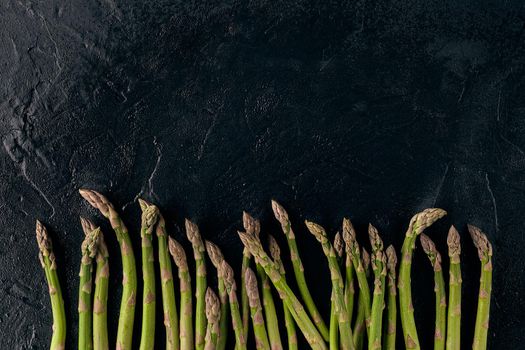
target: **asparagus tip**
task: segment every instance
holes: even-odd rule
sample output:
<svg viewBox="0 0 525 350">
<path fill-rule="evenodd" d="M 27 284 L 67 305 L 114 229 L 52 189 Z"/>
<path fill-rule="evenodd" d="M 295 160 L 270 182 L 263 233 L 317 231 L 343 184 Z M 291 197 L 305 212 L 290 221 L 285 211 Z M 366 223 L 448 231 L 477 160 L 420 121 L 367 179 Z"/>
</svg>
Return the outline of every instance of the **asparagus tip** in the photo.
<svg viewBox="0 0 525 350">
<path fill-rule="evenodd" d="M 305 220 L 305 223 L 307 227 L 310 232 L 320 243 L 324 243 L 327 239 L 326 232 L 322 226 L 318 224 L 311 221 Z"/>
<path fill-rule="evenodd" d="M 283 226 L 288 224 L 289 220 L 288 215 L 285 209 L 276 201 L 272 199 L 271 202 L 273 212 L 275 217 Z"/>
<path fill-rule="evenodd" d="M 94 223 L 90 220 L 86 218 L 82 217 L 80 217 L 81 224 L 83 231 L 84 235 L 88 235 L 89 233 L 95 229 L 95 227 Z"/>
<path fill-rule="evenodd" d="M 344 244 L 341 233 L 338 231 L 335 235 L 334 239 L 334 243 L 333 245 L 336 252 L 339 258 L 340 258 L 343 256 L 344 252 Z"/>
<path fill-rule="evenodd" d="M 434 222 L 443 217 L 448 213 L 444 210 L 439 208 L 428 208 L 418 213 L 413 216 L 410 222 L 408 232 L 407 230 L 407 235 L 417 235 L 421 234 L 424 230 L 433 224 Z"/>
<path fill-rule="evenodd" d="M 224 259 L 223 255 L 219 247 L 215 244 L 211 242 L 206 240 L 205 243 L 206 249 L 212 263 L 215 267 L 217 269 L 221 264 Z"/>
<path fill-rule="evenodd" d="M 196 247 L 202 247 L 205 245 L 204 244 L 201 237 L 198 226 L 193 222 L 188 219 L 185 219 L 185 227 L 188 240 Z"/>
<path fill-rule="evenodd" d="M 370 255 L 366 249 L 364 248 L 362 248 L 362 255 L 363 265 L 366 271 L 369 268 L 370 264 L 370 259 L 371 261 Z"/>
<path fill-rule="evenodd" d="M 381 251 L 383 248 L 383 242 L 376 227 L 375 227 L 370 223 L 369 222 L 368 231 L 369 237 L 373 253 L 377 251 Z"/>
<path fill-rule="evenodd" d="M 395 274 L 397 262 L 397 257 L 394 246 L 393 245 L 389 245 L 386 250 L 387 260 L 387 264 L 389 272 Z"/>
<path fill-rule="evenodd" d="M 492 255 L 492 246 L 487 237 L 485 233 L 484 233 L 477 227 L 473 225 L 467 224 L 468 230 L 472 238 L 473 242 L 476 247 L 478 251 L 478 255 L 480 260 L 484 260 L 489 259 Z"/>
<path fill-rule="evenodd" d="M 435 270 L 441 269 L 441 256 L 436 247 L 434 243 L 428 236 L 423 233 L 420 236 L 420 241 L 423 249 L 430 261 Z"/>
<path fill-rule="evenodd" d="M 172 256 L 175 263 L 178 267 L 180 270 L 181 266 L 183 268 L 187 268 L 187 260 L 186 255 L 184 249 L 181 244 L 171 237 L 168 238 L 168 243 L 169 251 Z"/>
<path fill-rule="evenodd" d="M 157 222 L 158 218 L 159 210 L 155 205 L 150 204 L 147 202 L 141 199 L 139 199 L 140 204 L 142 211 L 142 222 L 145 227 L 150 230 L 151 230 L 153 225 Z"/>
<path fill-rule="evenodd" d="M 356 237 L 356 233 L 352 223 L 351 222 L 348 218 L 344 218 L 343 221 L 343 239 L 345 243 L 346 249 L 348 254 L 352 254 L 360 252 L 359 251 L 359 245 L 357 242 Z"/>
<path fill-rule="evenodd" d="M 98 209 L 103 215 L 107 217 L 109 215 L 109 211 L 113 208 L 111 204 L 107 199 L 107 198 L 98 192 L 93 190 L 85 189 L 79 189 L 80 194 L 91 206 Z"/>
<path fill-rule="evenodd" d="M 220 315 L 220 302 L 215 292 L 209 287 L 208 287 L 206 291 L 205 298 L 205 309 L 206 317 L 209 323 L 217 323 L 219 319 Z"/>
<path fill-rule="evenodd" d="M 260 233 L 260 221 L 256 219 L 248 213 L 245 211 L 243 211 L 243 225 L 246 232 L 250 234 L 254 234 L 258 236 Z"/>
<path fill-rule="evenodd" d="M 256 276 L 254 272 L 251 268 L 247 268 L 245 272 L 245 276 L 246 290 L 249 301 L 251 307 L 255 307 L 257 305 L 257 301 L 259 298 L 257 282 L 257 280 Z"/>
<path fill-rule="evenodd" d="M 275 262 L 278 266 L 281 273 L 281 274 L 285 274 L 284 266 L 280 256 L 280 248 L 274 236 L 270 234 L 271 235 L 268 235 L 270 255 Z"/>
<path fill-rule="evenodd" d="M 86 258 L 92 259 L 97 255 L 101 231 L 99 227 L 97 227 L 86 235 L 84 240 L 81 246 L 82 256 L 88 257 Z"/>
<path fill-rule="evenodd" d="M 226 289 L 230 292 L 230 291 L 235 290 L 235 282 L 233 269 L 231 267 L 226 261 L 227 260 L 223 260 L 220 266 L 220 274 L 223 276 Z"/>
<path fill-rule="evenodd" d="M 459 233 L 456 228 L 452 225 L 449 230 L 447 238 L 447 243 L 449 252 L 449 256 L 452 258 L 457 257 L 458 259 L 461 252 L 460 237 Z"/>
</svg>

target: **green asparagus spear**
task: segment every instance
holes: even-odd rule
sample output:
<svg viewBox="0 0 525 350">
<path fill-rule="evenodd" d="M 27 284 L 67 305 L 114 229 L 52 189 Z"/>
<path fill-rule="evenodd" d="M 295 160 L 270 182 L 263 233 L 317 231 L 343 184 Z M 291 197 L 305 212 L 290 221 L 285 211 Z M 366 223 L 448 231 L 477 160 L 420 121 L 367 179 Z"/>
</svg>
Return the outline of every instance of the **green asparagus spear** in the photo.
<svg viewBox="0 0 525 350">
<path fill-rule="evenodd" d="M 256 264 L 257 274 L 261 280 L 262 292 L 262 301 L 266 323 L 266 327 L 270 344 L 272 350 L 283 350 L 280 334 L 278 320 L 276 310 L 269 279 L 260 264 Z M 260 222 L 246 212 L 243 212 L 243 223 L 247 232 L 252 231 L 255 235 L 259 236 L 260 232 Z"/>
<path fill-rule="evenodd" d="M 152 241 L 154 227 L 158 219 L 158 208 L 139 198 L 139 202 L 142 210 L 141 238 L 142 254 L 143 290 L 143 308 L 140 350 L 153 350 L 155 341 L 155 328 L 156 296 L 155 275 L 154 260 L 153 239 Z"/>
<path fill-rule="evenodd" d="M 487 336 L 489 325 L 490 301 L 492 286 L 492 246 L 483 232 L 478 228 L 468 224 L 468 229 L 475 245 L 478 251 L 478 255 L 481 263 L 481 273 L 476 322 L 473 344 L 473 350 L 485 350 L 487 347 Z"/>
<path fill-rule="evenodd" d="M 298 348 L 296 329 L 295 323 L 291 314 L 286 305 L 283 305 L 283 310 L 285 322 L 285 326 L 287 331 L 288 343 L 288 350 L 297 350 Z M 275 263 L 278 267 L 281 274 L 282 278 L 285 278 L 285 270 L 284 265 L 281 259 L 280 252 L 280 248 L 276 240 L 272 235 L 268 235 L 269 241 L 269 248 L 270 254 Z"/>
<path fill-rule="evenodd" d="M 133 328 L 137 289 L 137 285 L 136 264 L 132 246 L 128 231 L 125 225 L 111 203 L 102 195 L 95 191 L 84 189 L 79 190 L 81 196 L 88 201 L 88 203 L 99 210 L 103 216 L 109 219 L 111 225 L 116 235 L 121 251 L 123 272 L 122 279 L 123 287 L 117 335 L 117 350 L 131 350 L 132 344 Z"/>
<path fill-rule="evenodd" d="M 82 255 L 81 262 L 81 266 L 79 275 L 80 279 L 79 290 L 78 313 L 79 315 L 78 332 L 78 349 L 93 349 L 92 300 L 92 284 L 93 260 L 97 253 L 100 234 L 100 228 L 95 228 L 89 232 L 85 232 L 85 238 L 81 246 Z"/>
<path fill-rule="evenodd" d="M 250 308 L 250 310 L 254 332 L 256 347 L 259 350 L 269 350 L 270 346 L 263 316 L 263 312 L 259 295 L 257 281 L 255 274 L 249 267 L 246 271 L 246 275 L 245 278 Z"/>
<path fill-rule="evenodd" d="M 349 323 L 349 319 L 346 308 L 344 296 L 344 285 L 336 253 L 333 246 L 328 238 L 325 230 L 319 225 L 309 221 L 304 221 L 311 234 L 321 243 L 323 251 L 327 258 L 331 276 L 334 301 L 334 311 L 337 316 L 339 330 L 341 333 L 340 341 L 341 349 L 354 349 L 353 338 L 351 327 Z"/>
<path fill-rule="evenodd" d="M 204 350 L 204 341 L 206 329 L 205 306 L 205 293 L 207 286 L 205 256 L 204 254 L 205 248 L 197 225 L 187 219 L 185 222 L 187 236 L 192 244 L 196 268 L 196 291 L 195 298 L 196 296 L 195 319 L 195 344 L 196 350 Z"/>
<path fill-rule="evenodd" d="M 350 323 L 352 323 L 352 318 L 354 310 L 355 289 L 354 284 L 354 270 L 352 261 L 352 257 L 350 252 L 346 250 L 346 244 L 345 247 L 345 293 L 344 291 L 345 298 L 345 302 Z"/>
<path fill-rule="evenodd" d="M 284 279 L 281 274 L 279 268 L 269 257 L 263 250 L 260 240 L 254 235 L 250 235 L 239 231 L 239 235 L 244 245 L 261 265 L 269 277 L 284 303 L 288 308 L 307 341 L 314 350 L 327 349 L 326 345 L 322 336 L 319 332 L 315 325 L 309 317 L 304 308 Z"/>
<path fill-rule="evenodd" d="M 414 310 L 412 302 L 411 281 L 411 262 L 416 239 L 424 230 L 446 214 L 444 210 L 437 208 L 429 208 L 413 216 L 410 222 L 402 248 L 402 257 L 400 265 L 398 288 L 399 292 L 400 312 L 405 344 L 407 349 L 420 349 L 416 326 L 413 314 Z"/>
<path fill-rule="evenodd" d="M 394 247 L 391 245 L 386 249 L 387 261 L 388 296 L 387 317 L 387 324 L 385 337 L 383 346 L 385 350 L 395 350 L 396 348 L 397 317 L 397 305 L 396 294 L 397 296 L 396 282 L 397 256 Z"/>
<path fill-rule="evenodd" d="M 244 330 L 236 292 L 236 283 L 234 277 L 233 270 L 229 264 L 223 259 L 219 272 L 224 280 L 225 287 L 227 291 L 229 298 L 230 308 L 232 323 L 236 339 L 236 350 L 246 350 L 246 337 L 244 333 Z"/>
<path fill-rule="evenodd" d="M 366 333 L 366 314 L 365 310 L 366 308 L 364 295 L 367 294 L 360 289 L 358 300 L 358 311 L 356 317 L 356 321 L 354 325 L 353 332 L 353 338 L 356 350 L 361 350 L 364 346 L 364 341 Z M 367 249 L 362 248 L 362 253 L 360 254 L 362 261 L 363 271 L 366 279 L 369 275 L 370 261 L 370 254 L 365 250 Z"/>
<path fill-rule="evenodd" d="M 441 255 L 437 250 L 433 241 L 423 233 L 420 236 L 420 241 L 423 248 L 429 259 L 434 271 L 434 279 L 435 285 L 434 289 L 435 293 L 435 322 L 434 345 L 434 350 L 445 350 L 446 316 L 446 298 L 445 283 L 441 263 Z"/>
<path fill-rule="evenodd" d="M 272 207 L 275 217 L 279 222 L 286 237 L 290 252 L 290 256 L 298 288 L 301 296 L 305 304 L 309 314 L 310 314 L 317 328 L 325 341 L 329 341 L 329 331 L 318 310 L 311 295 L 307 285 L 303 266 L 292 227 L 287 213 L 283 207 L 273 199 L 272 201 Z"/>
<path fill-rule="evenodd" d="M 381 349 L 382 321 L 384 307 L 385 307 L 384 299 L 386 287 L 385 284 L 387 272 L 386 261 L 386 257 L 383 251 L 383 243 L 376 228 L 373 225 L 369 224 L 368 232 L 372 250 L 371 264 L 374 274 L 374 285 L 373 298 L 371 310 L 371 316 L 369 336 L 368 346 L 369 350 L 374 350 Z"/>
<path fill-rule="evenodd" d="M 449 272 L 449 303 L 447 321 L 447 327 L 446 350 L 460 350 L 461 330 L 461 291 L 462 281 L 460 263 L 460 256 L 461 250 L 459 233 L 454 226 L 451 226 L 447 238 L 448 252 L 450 261 Z"/>
<path fill-rule="evenodd" d="M 369 328 L 371 313 L 371 303 L 370 288 L 366 276 L 365 270 L 361 258 L 359 245 L 356 238 L 356 232 L 350 220 L 345 218 L 343 221 L 343 238 L 345 242 L 346 250 L 350 254 L 358 282 L 359 288 L 359 299 L 361 299 L 361 304 L 364 309 L 366 331 L 368 332 Z"/>
<path fill-rule="evenodd" d="M 207 329 L 205 339 L 205 350 L 215 350 L 217 349 L 219 334 L 219 325 L 221 313 L 221 304 L 219 299 L 209 286 L 206 291 L 205 301 L 206 307 Z"/>
<path fill-rule="evenodd" d="M 102 232 L 100 231 L 98 242 L 98 249 L 96 257 L 96 264 L 95 287 L 93 306 L 93 350 L 108 350 L 109 348 L 107 322 L 107 307 L 108 291 L 109 269 L 109 263 L 108 261 L 109 255 L 105 241 Z M 95 225 L 90 220 L 80 217 L 83 230 L 86 235 L 96 229 Z"/>
<path fill-rule="evenodd" d="M 187 261 L 186 254 L 181 244 L 169 236 L 168 243 L 169 251 L 178 270 L 180 297 L 180 336 L 180 350 L 194 350 L 193 324 L 192 316 L 193 314 L 191 278 Z"/>
<path fill-rule="evenodd" d="M 330 339 L 329 344 L 331 350 L 339 350 L 339 332 L 338 319 L 336 311 L 335 299 L 334 292 L 334 288 L 332 288 L 331 303 L 330 320 L 329 327 Z M 341 235 L 338 231 L 334 237 L 334 242 L 333 246 L 336 253 L 337 258 L 339 265 L 344 253 L 344 243 Z M 350 325 L 350 315 L 348 315 L 349 321 Z M 346 295 L 345 297 L 345 304 L 346 302 Z"/>
<path fill-rule="evenodd" d="M 174 285 L 172 267 L 168 245 L 166 226 L 165 220 L 159 211 L 158 218 L 158 223 L 156 228 L 156 232 L 158 244 L 158 253 L 161 283 L 162 301 L 164 317 L 164 322 L 166 333 L 166 350 L 180 350 L 179 323 L 176 304 L 176 299 L 174 291 Z"/>
<path fill-rule="evenodd" d="M 39 249 L 39 258 L 46 275 L 52 308 L 53 320 L 53 333 L 50 346 L 50 350 L 65 350 L 66 326 L 66 321 L 64 305 L 61 289 L 57 273 L 56 259 L 54 254 L 51 240 L 45 227 L 38 219 L 36 222 L 36 236 Z"/>
<path fill-rule="evenodd" d="M 212 263 L 216 269 L 218 273 L 218 288 L 220 303 L 221 312 L 220 317 L 218 340 L 217 346 L 217 350 L 224 350 L 226 346 L 228 330 L 229 318 L 228 316 L 230 312 L 229 308 L 228 295 L 224 282 L 224 278 L 220 272 L 220 267 L 224 259 L 223 255 L 218 246 L 209 241 L 205 241 L 206 249 Z"/>
</svg>

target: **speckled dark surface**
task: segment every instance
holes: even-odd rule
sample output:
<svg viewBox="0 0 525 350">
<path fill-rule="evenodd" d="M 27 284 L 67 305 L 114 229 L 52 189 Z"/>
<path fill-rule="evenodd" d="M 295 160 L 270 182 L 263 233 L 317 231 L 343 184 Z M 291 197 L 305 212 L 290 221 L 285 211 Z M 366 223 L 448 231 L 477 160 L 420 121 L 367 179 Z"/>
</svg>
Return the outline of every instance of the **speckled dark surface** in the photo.
<svg viewBox="0 0 525 350">
<path fill-rule="evenodd" d="M 231 261 L 238 264 L 242 246 L 233 232 L 241 227 L 240 214 L 244 208 L 262 219 L 264 229 L 277 232 L 268 201 L 278 198 L 291 212 L 316 298 L 329 299 L 329 280 L 320 248 L 301 223 L 304 218 L 315 219 L 335 232 L 344 215 L 351 217 L 363 234 L 368 220 L 378 226 L 386 241 L 400 247 L 407 222 L 416 211 L 434 205 L 447 209 L 449 216 L 429 231 L 444 252 L 446 228 L 453 222 L 460 229 L 464 245 L 464 315 L 463 346 L 469 348 L 473 331 L 479 264 L 464 225 L 469 222 L 483 227 L 493 242 L 495 271 L 490 341 L 491 349 L 518 349 L 523 345 L 524 280 L 525 138 L 525 18 L 518 2 L 397 1 L 312 2 L 308 1 L 241 1 L 235 2 L 157 1 L 147 5 L 112 0 L 51 2 L 3 0 L 0 4 L 0 136 L 3 144 L 0 150 L 0 338 L 5 349 L 45 349 L 51 336 L 51 314 L 33 232 L 35 218 L 41 218 L 52 230 L 71 324 L 76 323 L 77 278 L 81 236 L 78 214 L 89 216 L 104 224 L 111 250 L 116 253 L 116 243 L 104 221 L 77 194 L 78 187 L 91 187 L 106 193 L 124 213 L 138 249 L 138 194 L 159 204 L 178 227 L 186 215 L 198 221 L 206 237 L 219 243 Z M 431 348 L 433 323 L 433 292 L 430 266 L 418 248 L 414 270 L 416 316 L 423 348 Z M 119 257 L 112 256 L 111 332 L 115 332 L 119 295 Z M 68 348 L 75 348 L 76 332 L 73 326 L 68 331 Z M 320 307 L 328 314 L 328 302 Z"/>
</svg>

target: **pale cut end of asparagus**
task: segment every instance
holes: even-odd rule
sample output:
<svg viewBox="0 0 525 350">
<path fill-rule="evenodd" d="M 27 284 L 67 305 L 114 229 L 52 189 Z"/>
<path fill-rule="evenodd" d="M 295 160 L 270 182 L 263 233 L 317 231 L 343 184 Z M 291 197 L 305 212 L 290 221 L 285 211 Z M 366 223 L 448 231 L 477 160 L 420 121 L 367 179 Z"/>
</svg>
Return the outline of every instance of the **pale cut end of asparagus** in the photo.
<svg viewBox="0 0 525 350">
<path fill-rule="evenodd" d="M 247 268 L 245 272 L 245 277 L 247 296 L 248 294 L 249 303 L 250 307 L 254 308 L 259 306 L 260 302 L 258 289 L 257 280 L 256 276 L 253 270 L 249 268 Z"/>
<path fill-rule="evenodd" d="M 36 236 L 38 245 L 40 252 L 39 256 L 42 266 L 45 267 L 44 258 L 45 256 L 50 260 L 51 264 L 50 269 L 56 269 L 56 263 L 52 245 L 52 243 L 49 237 L 46 227 L 38 220 L 36 220 Z"/>
<path fill-rule="evenodd" d="M 211 242 L 206 240 L 205 243 L 207 252 L 210 259 L 215 268 L 218 270 L 224 259 L 223 255 L 219 247 L 215 244 Z"/>
<path fill-rule="evenodd" d="M 321 244 L 326 243 L 328 239 L 327 236 L 326 232 L 322 226 L 316 223 L 309 221 L 306 220 L 305 223 L 307 227 L 310 232 Z"/>
<path fill-rule="evenodd" d="M 484 261 L 490 259 L 492 256 L 492 246 L 487 237 L 485 233 L 484 233 L 477 227 L 469 224 L 467 226 L 470 234 L 472 238 L 473 242 L 476 247 L 478 251 L 479 260 Z"/>
<path fill-rule="evenodd" d="M 460 258 L 459 257 L 461 253 L 460 237 L 459 233 L 454 226 L 451 226 L 448 234 L 447 239 L 448 251 L 450 259 L 452 263 L 459 263 Z"/>
<path fill-rule="evenodd" d="M 272 207 L 272 208 L 275 218 L 279 221 L 282 226 L 284 226 L 288 225 L 289 221 L 289 219 L 288 215 L 286 211 L 277 201 L 273 200 L 271 201 Z"/>
<path fill-rule="evenodd" d="M 274 236 L 272 235 L 268 235 L 268 238 L 270 255 L 275 262 L 278 266 L 281 273 L 282 274 L 286 273 L 285 272 L 284 265 L 281 259 L 280 253 L 280 248 Z"/>
<path fill-rule="evenodd" d="M 183 269 L 187 270 L 188 269 L 187 260 L 186 254 L 184 249 L 181 244 L 171 237 L 169 237 L 168 245 L 169 247 L 169 251 L 172 256 L 175 263 L 179 269 Z"/>
<path fill-rule="evenodd" d="M 243 226 L 245 230 L 247 233 L 252 234 L 259 236 L 260 234 L 260 221 L 254 218 L 248 213 L 245 211 L 243 211 Z"/>
<path fill-rule="evenodd" d="M 348 252 L 353 255 L 358 254 L 359 252 L 359 245 L 357 242 L 356 236 L 356 232 L 350 220 L 344 217 L 343 222 L 343 239 L 345 243 L 347 252 Z"/>
<path fill-rule="evenodd" d="M 420 236 L 420 241 L 424 251 L 428 257 L 431 263 L 431 264 L 435 271 L 439 271 L 442 269 L 441 265 L 442 259 L 440 253 L 438 252 L 434 243 L 428 236 L 423 233 Z"/>
<path fill-rule="evenodd" d="M 445 210 L 438 208 L 428 208 L 414 215 L 410 221 L 409 227 L 406 234 L 408 237 L 415 236 L 420 234 L 427 228 L 433 224 L 434 222 L 443 217 L 447 214 Z"/>
<path fill-rule="evenodd" d="M 90 220 L 86 218 L 82 217 L 80 217 L 81 224 L 83 231 L 84 235 L 88 235 L 91 232 L 96 228 L 95 224 Z"/>
<path fill-rule="evenodd" d="M 338 257 L 341 258 L 343 257 L 344 251 L 344 242 L 342 238 L 342 236 L 340 232 L 337 232 L 335 235 L 334 239 L 334 243 L 333 245 Z"/>
<path fill-rule="evenodd" d="M 214 291 L 209 287 L 208 287 L 206 291 L 205 298 L 205 307 L 206 317 L 209 323 L 215 324 L 219 321 L 220 315 L 220 303 L 219 299 Z"/>
<path fill-rule="evenodd" d="M 200 251 L 200 252 L 204 252 L 205 249 L 204 246 L 198 226 L 194 223 L 188 219 L 186 219 L 185 222 L 185 227 L 188 240 L 192 243 L 193 247 Z"/>
<path fill-rule="evenodd" d="M 396 272 L 397 260 L 397 254 L 396 256 L 395 248 L 391 245 L 389 245 L 386 250 L 387 260 L 387 265 L 389 274 L 394 274 L 394 276 Z"/>
</svg>

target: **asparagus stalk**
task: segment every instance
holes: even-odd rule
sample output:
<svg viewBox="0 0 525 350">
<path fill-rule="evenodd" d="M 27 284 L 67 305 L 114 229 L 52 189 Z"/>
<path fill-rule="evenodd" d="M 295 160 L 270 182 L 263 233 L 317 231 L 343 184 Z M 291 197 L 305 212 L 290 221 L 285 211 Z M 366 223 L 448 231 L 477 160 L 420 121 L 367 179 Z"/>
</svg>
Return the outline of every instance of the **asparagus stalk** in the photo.
<svg viewBox="0 0 525 350">
<path fill-rule="evenodd" d="M 88 232 L 85 232 L 85 238 L 81 246 L 82 255 L 81 262 L 81 266 L 79 275 L 80 279 L 79 290 L 78 313 L 79 315 L 78 332 L 78 349 L 93 349 L 92 298 L 92 284 L 93 260 L 97 253 L 100 234 L 100 228 L 96 228 Z"/>
<path fill-rule="evenodd" d="M 270 346 L 263 316 L 263 312 L 259 296 L 257 281 L 255 274 L 249 267 L 246 271 L 245 279 L 250 308 L 250 312 L 255 336 L 256 348 L 260 350 L 269 350 Z"/>
<path fill-rule="evenodd" d="M 166 350 L 179 350 L 180 346 L 179 327 L 179 321 L 177 311 L 172 268 L 167 237 L 166 224 L 164 219 L 159 211 L 156 231 L 158 246 L 158 253 L 161 283 L 162 301 L 164 317 L 164 322 L 166 333 Z"/>
<path fill-rule="evenodd" d="M 182 245 L 169 236 L 168 241 L 169 251 L 178 270 L 180 297 L 180 337 L 180 350 L 194 350 L 193 324 L 192 315 L 193 315 L 191 278 L 188 266 L 186 255 Z"/>
<path fill-rule="evenodd" d="M 367 332 L 369 331 L 369 327 L 371 314 L 371 300 L 370 291 L 364 267 L 361 258 L 359 245 L 356 238 L 356 232 L 350 220 L 346 218 L 343 221 L 343 238 L 345 242 L 346 250 L 350 254 L 358 282 L 360 293 L 359 292 L 360 305 L 362 305 L 365 319 L 365 324 Z"/>
<path fill-rule="evenodd" d="M 334 290 L 332 287 L 331 302 L 330 320 L 329 327 L 330 339 L 329 344 L 331 350 L 339 350 L 339 334 L 338 319 L 336 311 L 335 298 L 334 294 Z M 344 252 L 344 243 L 341 235 L 338 231 L 334 237 L 334 244 L 333 244 L 336 255 L 339 264 Z M 350 325 L 350 315 L 348 315 L 349 321 Z M 345 297 L 345 307 L 346 305 L 346 295 Z"/>
<path fill-rule="evenodd" d="M 150 350 L 154 348 L 155 338 L 155 330 L 156 292 L 155 279 L 154 256 L 152 237 L 154 227 L 158 219 L 158 208 L 141 199 L 138 200 L 142 210 L 141 237 L 142 257 L 143 289 L 143 309 L 141 335 L 140 350 Z"/>
<path fill-rule="evenodd" d="M 196 268 L 196 288 L 195 327 L 195 348 L 198 350 L 204 350 L 204 345 L 206 328 L 205 307 L 205 293 L 207 286 L 205 256 L 204 257 L 205 248 L 197 225 L 186 219 L 185 223 L 187 236 L 192 244 Z"/>
<path fill-rule="evenodd" d="M 341 349 L 354 349 L 353 338 L 345 303 L 344 294 L 344 285 L 337 257 L 335 250 L 328 237 L 324 228 L 317 224 L 309 221 L 304 221 L 311 234 L 321 243 L 323 251 L 327 258 L 332 282 L 334 314 L 336 314 L 339 328 L 341 334 L 340 341 Z"/>
<path fill-rule="evenodd" d="M 226 346 L 228 330 L 229 317 L 228 317 L 230 310 L 229 311 L 228 294 L 224 283 L 224 279 L 220 271 L 220 267 L 224 259 L 223 255 L 218 246 L 209 241 L 205 241 L 206 249 L 212 263 L 216 269 L 218 273 L 218 288 L 220 303 L 221 313 L 220 315 L 219 330 L 217 348 L 219 350 L 224 350 Z"/>
<path fill-rule="evenodd" d="M 242 274 L 241 279 L 241 298 L 242 318 L 242 322 L 243 332 L 247 338 L 249 327 L 250 311 L 247 293 L 246 291 L 245 274 L 246 269 L 249 268 L 251 261 L 251 255 L 247 249 L 243 247 L 243 256 L 242 260 L 241 273 Z"/>
<path fill-rule="evenodd" d="M 461 289 L 462 281 L 460 263 L 460 256 L 461 250 L 459 233 L 454 226 L 451 226 L 447 238 L 448 252 L 450 261 L 449 272 L 449 303 L 447 321 L 447 327 L 446 350 L 460 350 L 461 310 Z"/>
<path fill-rule="evenodd" d="M 386 257 L 383 251 L 383 243 L 376 228 L 373 225 L 369 224 L 368 232 L 372 250 L 372 256 L 371 263 L 374 274 L 374 285 L 373 298 L 371 310 L 371 316 L 369 336 L 368 346 L 369 350 L 374 350 L 381 349 L 382 322 L 383 312 L 385 305 L 384 300 L 386 287 L 385 284 L 387 272 Z"/>
<path fill-rule="evenodd" d="M 261 265 L 257 263 L 256 266 L 258 276 L 261 281 L 262 291 L 262 302 L 264 310 L 264 314 L 266 321 L 266 327 L 270 344 L 272 350 L 282 350 L 283 348 L 281 340 L 277 315 L 274 300 L 273 298 L 269 279 Z M 259 237 L 260 233 L 260 222 L 247 213 L 243 211 L 243 220 L 244 226 L 247 232 L 251 231 Z"/>
<path fill-rule="evenodd" d="M 102 232 L 100 232 L 96 262 L 95 289 L 93 307 L 93 346 L 94 350 L 108 350 L 109 348 L 107 322 L 107 307 L 108 291 L 109 269 L 109 254 Z M 81 218 L 82 226 L 85 227 L 84 232 L 90 232 L 87 230 L 88 226 L 92 230 L 95 226 L 90 221 Z"/>
<path fill-rule="evenodd" d="M 80 195 L 91 205 L 99 210 L 103 216 L 109 219 L 111 225 L 116 235 L 120 248 L 121 252 L 123 272 L 122 279 L 123 288 L 122 295 L 117 335 L 117 348 L 120 350 L 131 350 L 132 344 L 133 328 L 137 289 L 137 285 L 136 264 L 132 246 L 128 231 L 125 225 L 111 203 L 101 194 L 93 190 L 79 189 Z"/>
<path fill-rule="evenodd" d="M 445 285 L 441 263 L 441 255 L 437 250 L 433 241 L 429 237 L 422 233 L 420 237 L 420 241 L 423 248 L 429 259 L 434 271 L 434 279 L 435 285 L 434 289 L 435 293 L 435 310 L 436 308 L 435 321 L 434 350 L 445 350 L 446 313 L 446 296 Z"/>
<path fill-rule="evenodd" d="M 295 323 L 291 314 L 287 307 L 283 303 L 283 310 L 285 322 L 285 327 L 287 331 L 288 345 L 288 350 L 297 350 L 298 348 L 296 329 Z M 280 252 L 280 248 L 275 238 L 271 235 L 269 235 L 269 248 L 270 254 L 275 263 L 278 267 L 280 271 L 282 278 L 285 278 L 285 270 L 284 265 L 281 259 Z"/>
<path fill-rule="evenodd" d="M 51 240 L 45 227 L 38 219 L 36 222 L 36 236 L 39 249 L 39 258 L 46 275 L 52 308 L 53 320 L 53 333 L 50 346 L 50 350 L 61 350 L 65 349 L 66 328 L 66 321 L 64 305 L 61 289 L 57 273 L 56 259 L 54 254 Z"/>
<path fill-rule="evenodd" d="M 478 228 L 468 224 L 468 229 L 475 245 L 478 251 L 478 255 L 481 263 L 481 273 L 476 322 L 473 344 L 473 350 L 485 350 L 487 347 L 487 336 L 489 324 L 490 301 L 492 286 L 492 246 L 483 232 Z"/>
<path fill-rule="evenodd" d="M 213 350 L 217 349 L 219 334 L 219 325 L 221 314 L 221 304 L 219 299 L 215 293 L 208 287 L 206 292 L 206 296 L 205 300 L 206 304 L 206 308 L 207 328 L 205 340 L 205 350 Z"/>
<path fill-rule="evenodd" d="M 359 350 L 363 349 L 365 336 L 366 332 L 366 314 L 365 310 L 366 308 L 365 299 L 364 295 L 367 293 L 360 291 L 358 301 L 358 312 L 356 316 L 356 321 L 354 325 L 353 332 L 353 338 L 356 349 Z M 370 256 L 366 249 L 362 248 L 362 254 L 361 252 L 363 271 L 367 279 L 369 274 L 370 260 Z"/>
<path fill-rule="evenodd" d="M 411 284 L 411 262 L 416 239 L 424 230 L 446 214 L 444 210 L 437 208 L 429 208 L 413 216 L 410 222 L 402 248 L 402 257 L 399 272 L 399 280 L 398 284 L 401 320 L 403 331 L 405 344 L 407 349 L 420 349 L 420 346 L 414 316 L 414 310 L 412 301 Z"/>
<path fill-rule="evenodd" d="M 350 323 L 352 322 L 352 320 L 354 309 L 355 290 L 354 283 L 354 270 L 352 261 L 352 257 L 350 252 L 346 250 L 346 244 L 345 247 L 345 290 L 345 302 Z"/>
<path fill-rule="evenodd" d="M 290 252 L 290 256 L 296 281 L 300 294 L 313 321 L 325 341 L 329 341 L 329 331 L 318 310 L 311 295 L 306 282 L 303 265 L 301 260 L 294 233 L 287 213 L 283 207 L 273 199 L 272 201 L 272 207 L 275 217 L 279 222 L 286 237 Z"/>
<path fill-rule="evenodd" d="M 221 275 L 224 280 L 225 287 L 229 297 L 230 310 L 232 322 L 233 327 L 236 339 L 236 350 L 246 350 L 246 337 L 244 333 L 244 330 L 236 292 L 236 283 L 234 277 L 233 270 L 229 264 L 224 260 L 220 266 L 219 274 Z"/>
<path fill-rule="evenodd" d="M 239 232 L 240 239 L 245 246 L 265 270 L 286 306 L 287 306 L 295 321 L 305 337 L 307 341 L 314 350 L 321 349 L 326 350 L 327 348 L 322 336 L 298 299 L 288 285 L 286 281 L 282 276 L 278 267 L 263 250 L 260 240 L 256 236 L 241 232 Z"/>
<path fill-rule="evenodd" d="M 391 245 L 386 249 L 387 261 L 388 296 L 387 317 L 387 324 L 386 333 L 384 341 L 384 350 L 395 350 L 396 348 L 397 317 L 397 302 L 396 297 L 397 293 L 396 284 L 396 274 L 397 256 L 394 247 Z"/>
</svg>

